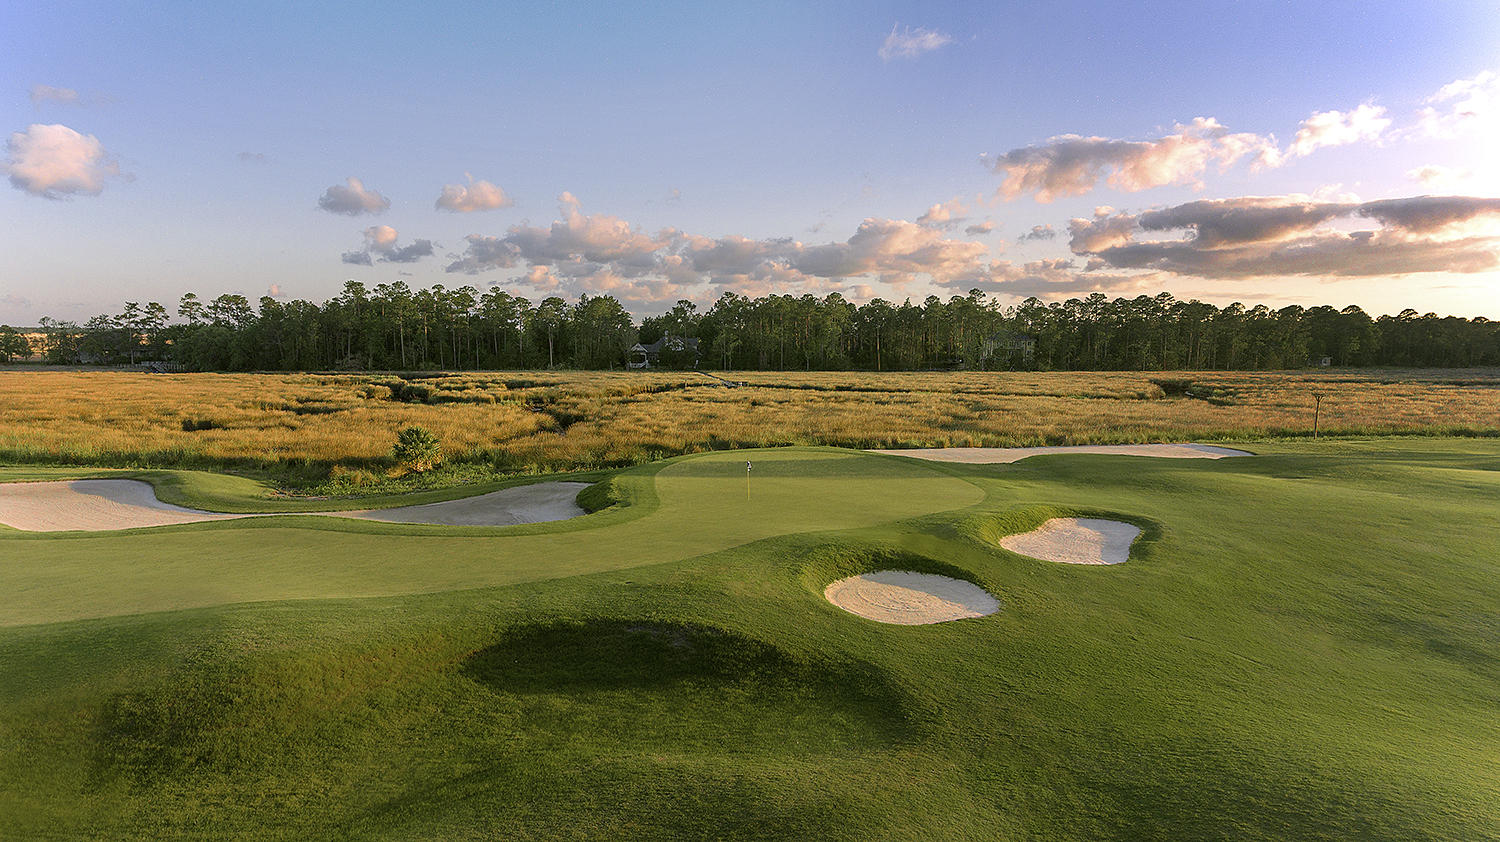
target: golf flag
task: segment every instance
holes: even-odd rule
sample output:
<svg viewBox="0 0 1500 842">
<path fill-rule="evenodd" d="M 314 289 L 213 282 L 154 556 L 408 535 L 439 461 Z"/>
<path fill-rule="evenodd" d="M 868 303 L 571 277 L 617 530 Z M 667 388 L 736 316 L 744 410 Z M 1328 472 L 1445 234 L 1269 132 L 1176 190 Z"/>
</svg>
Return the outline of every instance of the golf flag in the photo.
<svg viewBox="0 0 1500 842">
<path fill-rule="evenodd" d="M 751 461 L 747 460 L 746 465 L 746 470 L 748 474 L 751 471 L 752 467 Z"/>
</svg>

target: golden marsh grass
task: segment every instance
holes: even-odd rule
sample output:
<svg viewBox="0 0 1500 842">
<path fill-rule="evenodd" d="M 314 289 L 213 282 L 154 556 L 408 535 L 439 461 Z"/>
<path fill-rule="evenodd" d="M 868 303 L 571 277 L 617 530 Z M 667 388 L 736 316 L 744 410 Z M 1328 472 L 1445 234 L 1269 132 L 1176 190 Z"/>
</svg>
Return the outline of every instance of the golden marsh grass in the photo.
<svg viewBox="0 0 1500 842">
<path fill-rule="evenodd" d="M 1307 435 L 1311 432 L 1314 393 L 1324 394 L 1320 427 L 1328 435 L 1415 434 L 1500 435 L 1500 370 L 1341 370 L 1300 372 L 912 373 L 734 373 L 727 376 L 747 385 L 730 389 L 694 372 L 504 372 L 402 377 L 388 374 L 149 374 L 120 372 L 0 371 L 0 458 L 7 462 L 148 466 L 218 465 L 383 467 L 397 430 L 416 423 L 436 432 L 450 461 L 489 464 L 502 472 L 627 464 L 710 448 L 807 444 L 855 447 L 1002 446 L 1264 438 Z M 1194 397 L 1167 396 L 1155 382 L 1192 381 Z"/>
</svg>

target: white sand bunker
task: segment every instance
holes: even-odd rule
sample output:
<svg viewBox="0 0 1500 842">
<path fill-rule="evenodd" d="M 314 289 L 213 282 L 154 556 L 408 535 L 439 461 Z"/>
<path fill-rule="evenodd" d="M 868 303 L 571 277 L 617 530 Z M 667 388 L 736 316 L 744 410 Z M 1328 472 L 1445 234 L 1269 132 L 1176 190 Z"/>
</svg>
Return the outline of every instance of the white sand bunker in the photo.
<svg viewBox="0 0 1500 842">
<path fill-rule="evenodd" d="M 151 485 L 137 480 L 99 479 L 83 480 L 0 484 L 0 523 L 27 531 L 109 530 L 177 524 L 246 517 L 242 514 L 211 513 L 177 506 L 159 501 Z"/>
<path fill-rule="evenodd" d="M 1131 545 L 1141 533 L 1141 529 L 1133 524 L 1097 518 L 1052 518 L 1031 532 L 1006 536 L 1000 540 L 1000 545 L 1009 551 L 1046 561 L 1076 564 L 1119 564 L 1128 560 Z"/>
<path fill-rule="evenodd" d="M 1051 454 L 1089 454 L 1139 456 L 1163 458 L 1183 458 L 1214 459 L 1254 455 L 1246 451 L 1209 445 L 1185 443 L 1173 444 L 1096 445 L 1007 448 L 991 448 L 969 447 L 887 450 L 875 450 L 870 452 L 936 461 L 982 464 L 1012 463 L 1033 456 Z"/>
<path fill-rule="evenodd" d="M 240 514 L 216 513 L 181 507 L 162 502 L 148 483 L 124 478 L 25 483 L 0 483 L 0 524 L 28 531 L 105 531 L 251 517 L 262 517 L 280 513 Z M 472 497 L 422 505 L 375 510 L 301 513 L 310 515 L 365 519 L 389 522 L 455 525 L 500 526 L 561 520 L 586 514 L 575 500 L 578 492 L 590 484 L 577 482 L 549 482 L 515 487 Z"/>
<path fill-rule="evenodd" d="M 544 482 L 510 488 L 482 495 L 422 505 L 384 509 L 328 513 L 332 516 L 366 519 L 387 522 L 482 526 L 514 525 L 566 519 L 587 514 L 576 502 L 577 494 L 590 484 L 580 482 Z"/>
<path fill-rule="evenodd" d="M 880 622 L 905 625 L 929 624 L 993 614 L 1000 608 L 998 600 L 982 588 L 970 582 L 944 576 L 904 571 L 885 570 L 845 578 L 828 585 L 824 592 L 825 598 L 837 607 L 863 617 Z"/>
</svg>

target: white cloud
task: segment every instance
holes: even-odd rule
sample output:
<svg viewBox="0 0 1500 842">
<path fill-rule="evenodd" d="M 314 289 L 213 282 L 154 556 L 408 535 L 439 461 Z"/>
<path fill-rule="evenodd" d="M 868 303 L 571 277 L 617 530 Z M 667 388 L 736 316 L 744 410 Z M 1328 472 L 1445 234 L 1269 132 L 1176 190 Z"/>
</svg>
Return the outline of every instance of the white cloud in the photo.
<svg viewBox="0 0 1500 842">
<path fill-rule="evenodd" d="M 560 262 L 575 258 L 594 263 L 617 262 L 629 265 L 647 265 L 653 253 L 667 244 L 668 233 L 650 236 L 633 229 L 629 223 L 617 217 L 602 214 L 586 215 L 581 212 L 578 201 L 572 194 L 565 192 L 559 198 L 562 218 L 545 229 L 523 225 L 511 227 L 505 239 L 516 248 L 518 254 L 533 263 Z"/>
<path fill-rule="evenodd" d="M 363 250 L 347 252 L 341 256 L 341 261 L 348 264 L 371 266 L 376 261 L 383 263 L 413 263 L 423 258 L 434 254 L 434 245 L 430 240 L 422 239 L 415 240 L 409 245 L 400 247 L 396 245 L 399 235 L 396 229 L 387 225 L 377 225 L 364 229 L 365 246 Z"/>
<path fill-rule="evenodd" d="M 1474 174 L 1466 169 L 1458 169 L 1435 165 L 1425 165 L 1405 172 L 1405 177 L 1410 180 L 1418 182 L 1430 188 L 1445 190 L 1452 190 L 1469 181 Z"/>
<path fill-rule="evenodd" d="M 476 182 L 470 176 L 468 185 L 451 184 L 445 185 L 435 203 L 435 208 L 452 212 L 463 213 L 498 209 L 513 206 L 515 202 L 507 196 L 501 188 L 490 182 L 482 180 Z"/>
<path fill-rule="evenodd" d="M 1307 155 L 1320 148 L 1382 140 L 1392 123 L 1384 107 L 1366 103 L 1348 111 L 1331 110 L 1315 112 L 1301 123 L 1291 144 L 1283 151 L 1274 135 L 1230 131 L 1212 117 L 1200 117 L 1164 136 L 1144 141 L 1072 134 L 1056 136 L 1041 144 L 1013 149 L 1001 156 L 983 156 L 982 161 L 1005 179 L 996 195 L 1007 200 L 1031 193 L 1040 203 L 1090 192 L 1102 182 L 1126 193 L 1174 184 L 1203 189 L 1203 177 L 1213 165 L 1221 172 L 1242 161 L 1248 161 L 1251 172 L 1282 166 L 1288 159 Z"/>
<path fill-rule="evenodd" d="M 902 27 L 896 24 L 878 51 L 879 57 L 884 61 L 900 58 L 914 58 L 925 53 L 936 50 L 952 42 L 952 37 L 938 31 L 919 28 Z"/>
<path fill-rule="evenodd" d="M 961 198 L 956 197 L 946 202 L 932 205 L 924 214 L 917 219 L 917 223 L 928 227 L 948 229 L 955 226 L 963 221 L 963 215 L 968 212 L 968 208 Z"/>
<path fill-rule="evenodd" d="M 887 283 L 909 279 L 911 275 L 924 274 L 937 279 L 945 279 L 973 272 L 978 261 L 988 250 L 983 244 L 943 238 L 938 232 L 909 221 L 870 218 L 863 221 L 847 242 L 805 247 L 800 244 L 786 256 L 790 267 L 804 274 L 830 278 L 839 278 L 869 274 L 878 275 Z"/>
<path fill-rule="evenodd" d="M 24 131 L 12 133 L 6 145 L 8 155 L 4 168 L 12 185 L 30 194 L 55 199 L 77 194 L 98 195 L 104 188 L 107 180 L 121 176 L 118 164 L 109 156 L 98 139 L 92 135 L 84 135 L 66 126 L 33 124 Z"/>
<path fill-rule="evenodd" d="M 318 203 L 320 208 L 329 212 L 353 216 L 364 214 L 377 214 L 389 209 L 391 203 L 385 196 L 372 189 L 367 189 L 359 179 L 350 176 L 344 185 L 333 185 L 327 188 Z"/>
<path fill-rule="evenodd" d="M 58 87 L 42 84 L 37 84 L 32 86 L 29 93 L 30 99 L 34 106 L 44 102 L 54 102 L 64 104 L 80 104 L 80 97 L 79 92 L 73 89 Z"/>
<path fill-rule="evenodd" d="M 1075 254 L 1091 253 L 1128 242 L 1137 224 L 1135 217 L 1115 214 L 1113 208 L 1102 206 L 1096 209 L 1092 219 L 1084 218 L 1075 218 L 1069 221 L 1070 248 Z"/>
<path fill-rule="evenodd" d="M 1335 110 L 1316 112 L 1302 122 L 1288 150 L 1289 155 L 1304 156 L 1320 148 L 1377 141 L 1391 124 L 1384 107 L 1365 103 L 1350 111 L 1344 112 Z"/>
<path fill-rule="evenodd" d="M 1500 74 L 1487 70 L 1467 79 L 1460 79 L 1446 85 L 1428 99 L 1419 113 L 1418 130 L 1431 137 L 1448 138 L 1471 132 L 1493 133 L 1500 118 Z"/>
<path fill-rule="evenodd" d="M 1248 157 L 1254 168 L 1276 166 L 1281 160 L 1274 138 L 1245 133 L 1231 133 L 1213 118 L 1197 118 L 1190 124 L 1176 126 L 1174 133 L 1154 140 L 1136 141 L 1067 135 L 1050 138 L 1045 144 L 1015 149 L 986 162 L 998 174 L 1005 176 L 997 195 L 1009 200 L 1028 193 L 1044 204 L 1057 198 L 1088 193 L 1102 180 L 1118 190 L 1133 192 L 1171 184 L 1184 184 L 1201 187 L 1201 177 L 1212 163 L 1222 170 Z"/>
<path fill-rule="evenodd" d="M 557 290 L 560 286 L 560 280 L 549 266 L 536 265 L 529 268 L 522 281 L 536 290 L 542 292 L 549 292 Z"/>
<path fill-rule="evenodd" d="M 389 225 L 378 225 L 366 228 L 363 234 L 369 249 L 377 251 L 386 251 L 393 247 L 399 236 L 398 231 Z"/>
<path fill-rule="evenodd" d="M 1018 242 L 1033 241 L 1049 241 L 1055 239 L 1057 232 L 1053 229 L 1051 225 L 1035 225 L 1028 232 L 1018 237 Z"/>
<path fill-rule="evenodd" d="M 973 236 L 978 236 L 987 234 L 992 232 L 996 226 L 994 222 L 990 220 L 986 220 L 982 222 L 969 225 L 964 229 L 966 235 Z"/>
</svg>

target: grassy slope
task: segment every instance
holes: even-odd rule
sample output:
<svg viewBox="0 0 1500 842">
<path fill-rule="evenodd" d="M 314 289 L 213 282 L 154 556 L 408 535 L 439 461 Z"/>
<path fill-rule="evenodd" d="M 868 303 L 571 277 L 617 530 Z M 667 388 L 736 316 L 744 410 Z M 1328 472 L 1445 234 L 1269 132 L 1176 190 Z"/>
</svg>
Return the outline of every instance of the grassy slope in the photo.
<svg viewBox="0 0 1500 842">
<path fill-rule="evenodd" d="M 1500 443 L 1423 441 L 1255 446 L 1262 458 L 1203 462 L 1063 455 L 1006 466 L 936 466 L 814 449 L 757 454 L 750 502 L 744 501 L 743 454 L 714 455 L 668 463 L 631 517 L 612 512 L 518 536 L 417 537 L 421 530 L 372 532 L 228 523 L 97 537 L 0 538 L 6 623 L 0 655 L 0 837 L 197 835 L 209 837 L 516 838 L 653 836 L 895 838 L 1500 838 L 1500 782 L 1493 770 L 1500 688 L 1500 534 Z M 901 563 L 961 570 L 1002 597 L 994 617 L 915 629 L 869 623 L 829 607 L 817 593 L 833 571 Z M 984 538 L 1052 511 L 1118 512 L 1151 527 L 1133 562 L 1113 569 L 1048 565 L 993 549 Z"/>
</svg>

